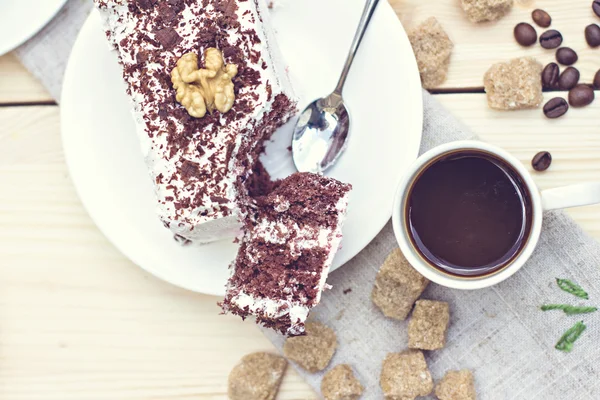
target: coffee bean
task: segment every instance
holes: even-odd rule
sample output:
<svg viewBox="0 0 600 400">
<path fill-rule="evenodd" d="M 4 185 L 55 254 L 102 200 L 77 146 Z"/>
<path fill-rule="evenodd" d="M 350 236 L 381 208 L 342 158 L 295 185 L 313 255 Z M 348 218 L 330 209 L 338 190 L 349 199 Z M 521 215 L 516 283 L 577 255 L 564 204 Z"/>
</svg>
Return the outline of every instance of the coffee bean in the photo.
<svg viewBox="0 0 600 400">
<path fill-rule="evenodd" d="M 600 17 L 600 0 L 594 0 L 592 4 L 592 8 L 595 14 Z"/>
<path fill-rule="evenodd" d="M 594 78 L 593 85 L 596 89 L 600 89 L 600 70 L 598 70 Z"/>
<path fill-rule="evenodd" d="M 532 18 L 535 23 L 539 26 L 545 28 L 549 27 L 551 24 L 552 20 L 549 14 L 545 11 L 540 9 L 537 9 L 532 12 Z"/>
<path fill-rule="evenodd" d="M 573 88 L 578 84 L 580 77 L 580 73 L 575 67 L 569 67 L 560 74 L 559 81 L 558 85 L 561 90 L 569 90 Z"/>
<path fill-rule="evenodd" d="M 544 88 L 551 89 L 555 88 L 558 86 L 560 70 L 558 64 L 554 63 L 550 63 L 542 70 L 542 83 Z"/>
<path fill-rule="evenodd" d="M 517 42 L 522 46 L 530 46 L 536 43 L 537 39 L 537 33 L 533 27 L 533 26 L 527 23 L 520 23 L 515 26 L 514 31 L 514 36 Z"/>
<path fill-rule="evenodd" d="M 568 111 L 569 107 L 567 101 L 560 97 L 555 97 L 557 98 L 553 98 L 546 103 L 543 108 L 543 111 L 546 117 L 552 119 L 560 117 Z"/>
<path fill-rule="evenodd" d="M 578 58 L 578 56 L 576 52 L 570 48 L 566 47 L 562 47 L 557 50 L 556 54 L 556 58 L 559 63 L 563 65 L 571 65 L 577 62 Z"/>
<path fill-rule="evenodd" d="M 549 30 L 545 32 L 540 36 L 540 45 L 544 48 L 549 49 L 553 49 L 559 47 L 562 43 L 563 39 L 561 33 L 556 30 Z"/>
<path fill-rule="evenodd" d="M 534 156 L 532 160 L 532 165 L 533 169 L 540 172 L 543 171 L 547 170 L 550 166 L 552 162 L 552 157 L 550 153 L 546 151 L 541 151 Z"/>
<path fill-rule="evenodd" d="M 595 97 L 594 90 L 586 85 L 581 84 L 570 90 L 568 96 L 569 100 L 569 104 L 574 107 L 584 107 L 592 103 Z"/>
<path fill-rule="evenodd" d="M 589 24 L 585 29 L 585 37 L 587 42 L 590 47 L 599 47 L 600 45 L 600 27 L 596 24 Z"/>
</svg>

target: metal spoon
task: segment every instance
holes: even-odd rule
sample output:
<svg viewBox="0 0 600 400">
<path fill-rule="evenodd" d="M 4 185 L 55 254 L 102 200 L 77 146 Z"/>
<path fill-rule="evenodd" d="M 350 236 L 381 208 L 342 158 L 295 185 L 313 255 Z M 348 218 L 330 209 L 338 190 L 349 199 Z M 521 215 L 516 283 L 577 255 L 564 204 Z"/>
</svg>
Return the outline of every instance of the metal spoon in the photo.
<svg viewBox="0 0 600 400">
<path fill-rule="evenodd" d="M 333 93 L 326 97 L 316 100 L 305 109 L 300 116 L 294 131 L 292 143 L 293 160 L 298 171 L 305 172 L 321 173 L 335 164 L 346 147 L 350 129 L 350 117 L 342 96 L 343 88 L 357 51 L 376 8 L 380 0 L 367 0 L 361 19 L 339 81 Z"/>
</svg>

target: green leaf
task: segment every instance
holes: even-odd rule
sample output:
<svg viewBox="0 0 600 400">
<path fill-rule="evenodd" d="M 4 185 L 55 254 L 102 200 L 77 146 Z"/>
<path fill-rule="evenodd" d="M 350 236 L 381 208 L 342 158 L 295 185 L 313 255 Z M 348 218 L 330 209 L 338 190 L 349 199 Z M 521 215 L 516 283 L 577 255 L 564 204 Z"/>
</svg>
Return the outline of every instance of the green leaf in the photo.
<svg viewBox="0 0 600 400">
<path fill-rule="evenodd" d="M 565 352 L 571 352 L 573 347 L 574 342 L 579 338 L 582 333 L 586 328 L 586 325 L 582 322 L 584 321 L 579 321 L 572 327 L 566 331 L 556 344 L 555 349 Z"/>
<path fill-rule="evenodd" d="M 590 313 L 597 311 L 599 309 L 596 307 L 574 306 L 564 304 L 550 304 L 546 305 L 542 305 L 541 308 L 542 311 L 558 310 L 562 310 L 568 315 L 574 315 Z"/>
<path fill-rule="evenodd" d="M 582 289 L 579 285 L 569 280 L 556 278 L 557 285 L 564 291 L 571 294 L 584 299 L 589 299 L 588 293 Z"/>
</svg>

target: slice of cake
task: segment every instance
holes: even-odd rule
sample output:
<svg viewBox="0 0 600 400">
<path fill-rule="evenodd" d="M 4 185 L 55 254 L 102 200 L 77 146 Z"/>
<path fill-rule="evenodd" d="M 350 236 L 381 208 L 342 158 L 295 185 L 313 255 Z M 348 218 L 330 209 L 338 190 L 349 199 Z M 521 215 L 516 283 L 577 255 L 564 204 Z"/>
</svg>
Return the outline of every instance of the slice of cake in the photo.
<svg viewBox="0 0 600 400">
<path fill-rule="evenodd" d="M 141 144 L 158 199 L 158 213 L 165 226 L 172 230 L 180 240 L 203 243 L 234 236 L 239 232 L 239 204 L 246 194 L 245 182 L 248 178 L 261 150 L 263 141 L 295 113 L 296 102 L 270 25 L 267 4 L 262 0 L 94 0 L 106 25 L 108 39 L 117 51 L 128 93 L 133 103 L 133 112 Z"/>
<path fill-rule="evenodd" d="M 257 199 L 255 206 L 249 208 L 246 229 L 237 258 L 232 265 L 232 274 L 227 287 L 227 294 L 222 306 L 224 312 L 229 312 L 245 317 L 254 315 L 259 323 L 289 335 L 299 335 L 304 333 L 304 323 L 311 308 L 319 303 L 329 270 L 342 238 L 342 224 L 345 217 L 350 186 L 330 178 L 308 173 L 297 173 L 275 184 L 276 188 L 269 194 Z"/>
</svg>

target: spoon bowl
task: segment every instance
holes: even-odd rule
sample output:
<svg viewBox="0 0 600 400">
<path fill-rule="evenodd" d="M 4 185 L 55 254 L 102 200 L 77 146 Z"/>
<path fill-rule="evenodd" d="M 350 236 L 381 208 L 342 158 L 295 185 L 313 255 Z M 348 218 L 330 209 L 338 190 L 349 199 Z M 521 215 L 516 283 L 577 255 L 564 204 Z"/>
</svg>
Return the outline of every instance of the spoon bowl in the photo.
<svg viewBox="0 0 600 400">
<path fill-rule="evenodd" d="M 298 171 L 304 172 L 321 173 L 336 163 L 346 147 L 350 129 L 350 122 L 348 110 L 344 104 L 340 95 L 335 93 L 327 97 L 314 101 L 301 113 L 293 135 L 292 149 L 294 162 Z"/>
<path fill-rule="evenodd" d="M 342 97 L 343 88 L 347 78 L 354 59 L 379 0 L 367 0 L 358 28 L 340 78 L 334 92 L 328 96 L 314 101 L 301 114 L 294 131 L 292 142 L 292 153 L 295 166 L 299 172 L 322 173 L 335 164 L 347 146 L 347 142 L 350 131 L 350 116 Z"/>
</svg>

